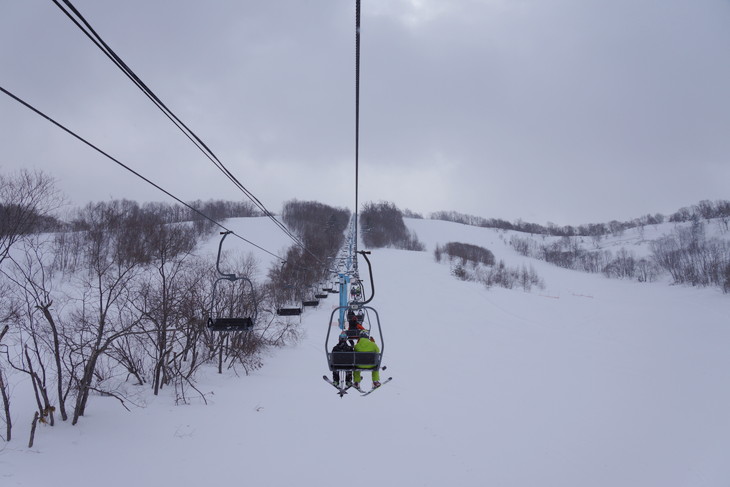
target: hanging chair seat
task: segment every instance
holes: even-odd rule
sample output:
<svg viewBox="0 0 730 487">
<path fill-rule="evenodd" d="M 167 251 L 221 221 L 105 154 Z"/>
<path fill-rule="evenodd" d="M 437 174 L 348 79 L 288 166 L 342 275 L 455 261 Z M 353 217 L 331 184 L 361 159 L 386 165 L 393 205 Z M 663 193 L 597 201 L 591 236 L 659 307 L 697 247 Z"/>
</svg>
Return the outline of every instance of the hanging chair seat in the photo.
<svg viewBox="0 0 730 487">
<path fill-rule="evenodd" d="M 317 300 L 308 300 L 302 302 L 302 305 L 306 307 L 315 307 L 319 305 L 319 301 Z"/>
<path fill-rule="evenodd" d="M 282 316 L 291 316 L 300 315 L 302 312 L 302 308 L 298 307 L 296 308 L 278 308 L 277 311 L 277 315 Z"/>
<path fill-rule="evenodd" d="M 374 352 L 352 352 L 331 352 L 327 354 L 330 368 L 330 370 L 352 370 L 364 368 L 375 368 L 379 367 L 382 354 Z"/>
<path fill-rule="evenodd" d="M 249 331 L 253 329 L 254 325 L 252 318 L 248 317 L 237 318 L 235 317 L 231 317 L 227 318 L 208 318 L 208 327 L 213 331 Z"/>
</svg>

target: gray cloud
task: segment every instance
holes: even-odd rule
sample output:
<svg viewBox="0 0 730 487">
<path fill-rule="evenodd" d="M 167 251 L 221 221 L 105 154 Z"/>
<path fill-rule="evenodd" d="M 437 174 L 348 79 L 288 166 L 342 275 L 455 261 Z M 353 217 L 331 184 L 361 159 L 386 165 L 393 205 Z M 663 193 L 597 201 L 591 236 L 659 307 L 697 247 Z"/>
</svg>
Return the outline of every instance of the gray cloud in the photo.
<svg viewBox="0 0 730 487">
<path fill-rule="evenodd" d="M 703 199 L 728 198 L 730 105 L 730 30 L 730 4 L 724 1 L 470 0 L 364 0 L 362 21 L 361 138 L 361 200 L 389 200 L 416 211 L 456 210 L 485 216 L 571 224 L 637 217 L 645 213 L 670 212 Z M 354 2 L 274 0 L 264 2 L 104 1 L 77 0 L 74 4 L 135 71 L 197 133 L 262 201 L 275 211 L 288 198 L 315 199 L 340 206 L 353 206 L 354 126 Z M 50 1 L 4 2 L 0 19 L 0 83 L 184 199 L 237 198 L 239 194 Z M 58 177 L 60 187 L 77 202 L 113 197 L 164 201 L 164 197 L 4 97 L 0 99 L 0 170 L 33 165 Z"/>
</svg>

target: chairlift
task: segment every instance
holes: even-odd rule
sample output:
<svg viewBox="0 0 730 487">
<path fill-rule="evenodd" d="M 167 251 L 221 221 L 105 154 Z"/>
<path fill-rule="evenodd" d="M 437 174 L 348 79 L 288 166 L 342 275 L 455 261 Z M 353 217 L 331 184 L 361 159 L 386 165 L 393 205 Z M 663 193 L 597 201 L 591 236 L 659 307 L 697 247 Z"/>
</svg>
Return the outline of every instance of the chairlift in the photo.
<svg viewBox="0 0 730 487">
<path fill-rule="evenodd" d="M 213 284 L 210 307 L 209 310 L 210 314 L 208 318 L 207 325 L 212 331 L 249 331 L 253 329 L 256 319 L 257 306 L 254 287 L 252 281 L 246 277 L 223 273 L 220 269 L 220 259 L 223 242 L 227 236 L 232 231 L 220 232 L 223 236 L 219 244 L 216 269 L 220 276 Z M 253 314 L 246 316 L 219 316 L 213 317 L 214 307 L 216 300 L 216 294 L 218 283 L 224 280 L 234 283 L 237 281 L 242 281 L 250 286 L 250 292 L 253 303 Z"/>
<path fill-rule="evenodd" d="M 359 302 L 363 300 L 363 289 L 362 282 L 358 279 L 354 280 L 350 287 L 350 298 L 353 303 Z"/>
<path fill-rule="evenodd" d="M 325 345 L 328 363 L 330 371 L 353 371 L 369 365 L 368 370 L 379 370 L 385 345 L 378 313 L 375 309 L 367 305 L 375 297 L 375 290 L 371 263 L 368 258 L 369 251 L 358 251 L 365 259 L 368 265 L 371 287 L 371 295 L 367 300 L 350 302 L 349 306 L 341 306 L 333 310 L 329 322 L 333 323 L 335 313 L 340 313 L 344 316 L 345 310 L 354 312 L 358 316 L 362 315 L 362 323 L 358 317 L 359 323 L 368 333 L 372 337 L 373 326 L 370 317 L 372 313 L 380 340 L 380 353 L 366 352 L 331 352 L 330 337 L 332 326 L 328 327 Z M 349 339 L 358 336 L 360 331 L 358 327 L 345 329 L 341 321 L 337 338 L 339 341 L 339 334 L 345 332 Z M 362 281 L 358 279 L 357 284 L 362 287 Z"/>
<path fill-rule="evenodd" d="M 319 284 L 319 285 L 315 287 L 314 298 L 317 299 L 326 299 L 329 295 L 329 294 L 322 284 Z"/>
<path fill-rule="evenodd" d="M 330 371 L 353 371 L 357 370 L 364 371 L 379 370 L 381 365 L 383 352 L 385 347 L 379 316 L 376 310 L 368 305 L 360 308 L 364 311 L 367 323 L 362 323 L 364 328 L 372 338 L 375 329 L 379 337 L 379 343 L 380 353 L 370 352 L 331 352 L 334 342 L 330 345 L 330 338 L 333 327 L 328 328 L 325 344 L 327 360 Z M 350 339 L 359 336 L 360 330 L 355 329 L 351 330 L 344 330 L 340 328 L 336 328 L 338 331 L 335 337 L 339 341 L 339 335 L 344 331 Z M 332 324 L 335 314 L 342 310 L 346 310 L 350 307 L 337 307 L 333 311 L 329 320 Z M 374 320 L 369 319 L 372 313 Z M 363 370 L 363 366 L 368 367 Z"/>
<path fill-rule="evenodd" d="M 302 300 L 302 306 L 305 307 L 315 307 L 319 305 L 319 298 L 317 297 L 316 290 L 315 292 L 313 288 L 308 294 L 308 297 Z"/>
<path fill-rule="evenodd" d="M 276 311 L 278 316 L 292 316 L 301 315 L 302 311 L 302 307 L 288 306 L 290 307 L 279 307 Z"/>
<path fill-rule="evenodd" d="M 284 288 L 289 290 L 286 302 L 281 305 L 277 305 L 276 310 L 276 314 L 280 316 L 296 316 L 301 315 L 303 310 L 301 303 L 297 299 L 292 300 L 293 295 L 297 293 L 294 292 L 294 285 L 290 283 L 284 282 Z M 282 263 L 282 270 L 283 267 L 285 263 Z"/>
</svg>

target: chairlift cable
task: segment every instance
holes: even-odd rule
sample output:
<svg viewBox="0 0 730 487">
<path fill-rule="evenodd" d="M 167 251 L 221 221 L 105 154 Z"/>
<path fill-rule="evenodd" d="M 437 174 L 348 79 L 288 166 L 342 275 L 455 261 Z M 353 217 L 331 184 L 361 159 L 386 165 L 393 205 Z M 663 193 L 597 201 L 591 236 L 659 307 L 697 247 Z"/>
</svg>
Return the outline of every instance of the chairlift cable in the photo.
<svg viewBox="0 0 730 487">
<path fill-rule="evenodd" d="M 73 15 L 57 0 L 52 0 L 92 41 L 108 57 L 114 62 L 124 74 L 132 80 L 135 84 L 183 133 L 232 183 L 236 186 L 271 220 L 294 242 L 321 263 L 324 263 L 305 246 L 303 242 L 272 214 L 259 199 L 242 184 L 203 141 L 164 104 L 155 94 L 134 72 L 102 39 L 69 0 L 61 0 L 70 9 Z M 74 14 L 78 19 L 74 18 Z"/>
<path fill-rule="evenodd" d="M 354 242 L 355 252 L 357 252 L 358 236 L 359 193 L 359 112 L 360 106 L 359 102 L 360 90 L 360 14 L 361 10 L 360 5 L 360 0 L 356 0 L 356 30 L 355 35 L 356 39 L 355 58 L 356 56 L 355 65 L 355 209 L 354 213 L 355 217 L 355 223 L 354 227 L 355 237 Z"/>
<path fill-rule="evenodd" d="M 101 154 L 170 197 L 176 201 L 217 226 L 225 230 L 230 232 L 235 236 L 247 243 L 282 261 L 286 260 L 275 254 L 247 239 L 230 230 L 222 224 L 214 220 L 168 191 L 112 156 L 66 127 L 4 88 L 0 86 L 1 91 L 16 101 L 56 126 Z"/>
<path fill-rule="evenodd" d="M 354 217 L 348 237 L 347 248 L 342 251 L 343 259 L 347 260 L 347 271 L 340 273 L 340 293 L 344 293 L 350 281 L 350 276 L 354 276 L 361 292 L 363 286 L 358 274 L 357 265 L 357 255 L 362 254 L 368 264 L 372 290 L 370 298 L 363 302 L 358 299 L 351 301 L 341 295 L 341 304 L 331 312 L 329 323 L 333 323 L 334 315 L 339 312 L 340 330 L 344 330 L 343 317 L 345 310 L 352 311 L 354 307 L 364 312 L 362 316 L 369 317 L 372 312 L 377 328 L 370 324 L 369 330 L 376 329 L 380 336 L 380 348 L 373 344 L 375 350 L 342 350 L 336 345 L 331 351 L 329 345 L 332 326 L 328 326 L 327 334 L 325 338 L 325 350 L 329 368 L 333 375 L 333 382 L 326 376 L 322 377 L 337 389 L 341 398 L 350 386 L 343 383 L 343 379 L 347 379 L 350 374 L 358 374 L 363 371 L 372 370 L 373 376 L 373 389 L 366 392 L 356 388 L 364 396 L 391 380 L 389 377 L 381 383 L 376 381 L 375 373 L 381 371 L 382 358 L 385 347 L 379 315 L 375 309 L 367 305 L 374 297 L 375 293 L 372 270 L 366 251 L 358 251 L 357 247 L 358 241 L 359 187 L 359 89 L 360 67 L 360 0 L 356 0 L 356 29 L 355 118 L 355 206 Z M 357 329 L 352 330 L 349 324 L 345 337 L 353 337 L 352 332 L 365 337 L 369 335 L 360 335 Z"/>
</svg>

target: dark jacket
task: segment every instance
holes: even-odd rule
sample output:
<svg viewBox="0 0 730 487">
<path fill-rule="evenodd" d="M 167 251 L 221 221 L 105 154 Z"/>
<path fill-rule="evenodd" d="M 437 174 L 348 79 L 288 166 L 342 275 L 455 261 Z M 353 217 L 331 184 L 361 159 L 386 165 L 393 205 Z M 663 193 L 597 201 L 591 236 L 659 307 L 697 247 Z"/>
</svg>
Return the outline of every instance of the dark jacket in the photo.
<svg viewBox="0 0 730 487">
<path fill-rule="evenodd" d="M 354 350 L 353 348 L 347 341 L 343 340 L 344 341 L 340 341 L 333 347 L 332 352 L 351 352 Z"/>
</svg>

